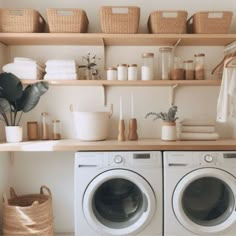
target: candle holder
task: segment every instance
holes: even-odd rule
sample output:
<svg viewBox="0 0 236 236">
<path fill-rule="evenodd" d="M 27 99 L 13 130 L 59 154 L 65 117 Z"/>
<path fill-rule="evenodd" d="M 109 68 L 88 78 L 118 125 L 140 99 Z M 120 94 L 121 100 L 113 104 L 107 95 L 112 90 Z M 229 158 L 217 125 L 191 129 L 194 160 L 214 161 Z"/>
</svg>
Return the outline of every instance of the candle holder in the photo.
<svg viewBox="0 0 236 236">
<path fill-rule="evenodd" d="M 123 119 L 121 119 L 120 121 L 119 119 L 118 132 L 118 141 L 125 141 L 125 123 Z"/>
<path fill-rule="evenodd" d="M 129 120 L 129 129 L 128 140 L 138 140 L 137 127 L 137 120 L 134 118 L 133 118 Z"/>
</svg>

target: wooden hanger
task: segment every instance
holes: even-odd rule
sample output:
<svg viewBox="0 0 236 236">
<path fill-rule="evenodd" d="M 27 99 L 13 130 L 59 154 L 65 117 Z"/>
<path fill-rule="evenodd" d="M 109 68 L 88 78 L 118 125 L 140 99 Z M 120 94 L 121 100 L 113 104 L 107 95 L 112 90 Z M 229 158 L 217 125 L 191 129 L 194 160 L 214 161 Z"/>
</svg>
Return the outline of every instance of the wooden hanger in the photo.
<svg viewBox="0 0 236 236">
<path fill-rule="evenodd" d="M 230 64 L 236 59 L 236 55 L 232 56 L 227 62 L 226 61 L 225 68 L 236 68 L 236 63 L 231 65 Z"/>
<path fill-rule="evenodd" d="M 213 70 L 212 70 L 211 74 L 213 75 L 217 70 L 221 69 L 224 65 L 225 60 L 231 57 L 232 57 L 236 56 L 236 52 L 232 52 L 234 53 L 230 53 L 224 56 L 224 57 L 220 62 L 220 64 L 219 62 Z"/>
</svg>

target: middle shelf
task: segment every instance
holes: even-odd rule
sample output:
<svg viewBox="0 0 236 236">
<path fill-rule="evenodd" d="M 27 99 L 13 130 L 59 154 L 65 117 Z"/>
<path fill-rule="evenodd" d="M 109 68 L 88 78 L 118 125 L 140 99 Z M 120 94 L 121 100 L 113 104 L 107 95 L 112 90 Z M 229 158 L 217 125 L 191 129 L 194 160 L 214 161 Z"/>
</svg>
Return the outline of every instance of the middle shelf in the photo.
<svg viewBox="0 0 236 236">
<path fill-rule="evenodd" d="M 45 80 L 50 84 L 48 85 L 63 86 L 170 86 L 174 85 L 189 86 L 220 86 L 221 82 L 221 80 L 217 79 L 210 79 L 206 80 L 153 80 L 145 81 L 141 80 L 131 81 L 121 81 L 115 80 L 117 81 L 101 80 Z M 35 83 L 40 81 L 42 80 L 21 80 L 24 85 Z"/>
</svg>

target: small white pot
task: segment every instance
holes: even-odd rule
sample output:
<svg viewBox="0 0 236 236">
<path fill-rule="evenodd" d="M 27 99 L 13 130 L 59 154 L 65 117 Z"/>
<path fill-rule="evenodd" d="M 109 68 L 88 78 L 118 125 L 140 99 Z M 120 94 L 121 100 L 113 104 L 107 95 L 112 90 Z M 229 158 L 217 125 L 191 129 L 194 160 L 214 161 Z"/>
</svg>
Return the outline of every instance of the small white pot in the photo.
<svg viewBox="0 0 236 236">
<path fill-rule="evenodd" d="M 161 139 L 165 141 L 176 141 L 177 137 L 176 132 L 176 123 L 174 122 L 163 122 L 162 126 Z"/>
<path fill-rule="evenodd" d="M 12 143 L 21 142 L 23 139 L 23 128 L 20 126 L 6 126 L 5 129 L 6 138 L 6 142 Z"/>
</svg>

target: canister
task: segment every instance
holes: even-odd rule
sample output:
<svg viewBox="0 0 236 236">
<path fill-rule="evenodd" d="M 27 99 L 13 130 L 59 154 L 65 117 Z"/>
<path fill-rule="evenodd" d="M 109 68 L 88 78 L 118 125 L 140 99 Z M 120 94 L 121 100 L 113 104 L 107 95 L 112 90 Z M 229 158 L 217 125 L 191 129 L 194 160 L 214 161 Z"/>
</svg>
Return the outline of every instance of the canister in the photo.
<svg viewBox="0 0 236 236">
<path fill-rule="evenodd" d="M 108 67 L 107 70 L 107 80 L 117 80 L 117 68 L 115 67 Z"/>
<path fill-rule="evenodd" d="M 142 55 L 142 59 L 143 63 L 142 61 L 141 74 L 141 79 L 144 80 L 153 80 L 154 78 L 154 53 L 143 53 Z"/>
<path fill-rule="evenodd" d="M 28 122 L 27 123 L 27 136 L 28 140 L 38 140 L 39 137 L 38 132 L 38 122 L 36 121 L 30 121 Z"/>
<path fill-rule="evenodd" d="M 160 66 L 159 66 L 161 74 L 161 79 L 166 80 L 171 79 L 170 73 L 172 68 L 173 68 L 173 59 L 172 48 L 170 47 L 162 47 L 159 49 L 160 57 L 160 61 L 159 59 Z"/>
<path fill-rule="evenodd" d="M 194 78 L 194 67 L 193 60 L 187 60 L 182 63 L 184 63 L 185 77 L 186 80 L 193 80 Z"/>
<path fill-rule="evenodd" d="M 198 80 L 204 80 L 205 78 L 205 54 L 203 53 L 199 53 L 201 54 L 196 54 L 194 55 L 195 59 L 195 79 Z"/>
<path fill-rule="evenodd" d="M 49 138 L 49 126 L 50 122 L 48 113 L 46 112 L 42 112 L 41 115 L 41 139 L 44 140 L 48 140 Z"/>
<path fill-rule="evenodd" d="M 52 139 L 55 140 L 60 140 L 61 138 L 61 124 L 60 120 L 52 120 Z"/>
<path fill-rule="evenodd" d="M 137 80 L 137 64 L 131 64 L 129 65 L 128 66 L 128 80 Z"/>
<path fill-rule="evenodd" d="M 128 73 L 127 64 L 121 64 L 117 65 L 117 79 L 120 80 L 127 80 L 128 78 Z"/>
</svg>

